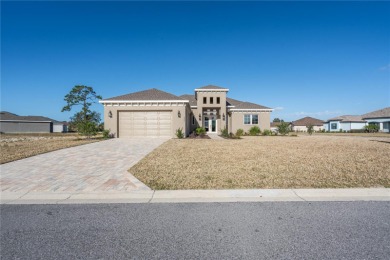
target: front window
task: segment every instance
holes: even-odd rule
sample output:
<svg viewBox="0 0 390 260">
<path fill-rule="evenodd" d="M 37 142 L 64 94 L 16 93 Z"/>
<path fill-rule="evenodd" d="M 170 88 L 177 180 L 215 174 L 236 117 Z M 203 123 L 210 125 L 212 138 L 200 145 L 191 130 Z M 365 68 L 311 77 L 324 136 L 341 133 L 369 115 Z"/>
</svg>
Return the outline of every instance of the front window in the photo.
<svg viewBox="0 0 390 260">
<path fill-rule="evenodd" d="M 207 104 L 207 98 L 205 97 L 203 97 L 203 104 Z"/>
<path fill-rule="evenodd" d="M 220 104 L 220 97 L 217 97 L 217 104 Z"/>
<path fill-rule="evenodd" d="M 336 130 L 337 128 L 337 123 L 331 123 L 331 128 L 332 130 Z"/>
<path fill-rule="evenodd" d="M 252 124 L 258 124 L 258 115 L 252 115 Z"/>
<path fill-rule="evenodd" d="M 195 117 L 196 116 L 192 115 L 192 125 L 195 125 Z"/>
<path fill-rule="evenodd" d="M 244 124 L 249 125 L 254 125 L 259 123 L 258 120 L 258 115 L 256 114 L 245 114 L 244 117 Z"/>
<path fill-rule="evenodd" d="M 213 97 L 210 97 L 210 104 L 213 104 Z"/>
<path fill-rule="evenodd" d="M 250 124 L 251 119 L 251 115 L 247 114 L 249 115 L 244 115 L 244 124 Z"/>
</svg>

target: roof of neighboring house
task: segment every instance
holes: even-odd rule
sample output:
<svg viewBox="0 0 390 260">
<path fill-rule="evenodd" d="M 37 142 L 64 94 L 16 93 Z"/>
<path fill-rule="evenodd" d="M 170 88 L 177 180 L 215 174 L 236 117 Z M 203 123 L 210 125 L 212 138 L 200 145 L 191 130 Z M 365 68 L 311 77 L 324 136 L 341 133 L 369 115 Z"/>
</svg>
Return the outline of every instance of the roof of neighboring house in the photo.
<svg viewBox="0 0 390 260">
<path fill-rule="evenodd" d="M 196 89 L 215 89 L 216 90 L 221 89 L 225 90 L 223 89 L 228 89 L 226 88 L 213 85 L 206 85 L 208 86 L 204 86 Z"/>
<path fill-rule="evenodd" d="M 322 126 L 324 122 L 321 120 L 315 118 L 309 117 L 305 117 L 295 121 L 292 121 L 292 125 L 297 126 L 306 126 L 310 125 L 317 126 Z"/>
<path fill-rule="evenodd" d="M 183 94 L 185 95 L 181 95 L 180 98 L 187 100 L 189 100 L 190 106 L 197 106 L 197 100 L 196 100 L 194 95 L 188 94 Z"/>
<path fill-rule="evenodd" d="M 229 98 L 225 98 L 227 99 L 227 105 L 229 106 L 233 106 L 235 107 L 231 109 L 269 109 L 271 108 L 267 107 L 253 103 L 241 101 Z"/>
<path fill-rule="evenodd" d="M 58 124 L 56 123 L 62 123 L 50 118 L 41 116 L 21 116 L 5 111 L 1 111 L 0 114 L 0 120 L 4 120 L 5 121 L 9 120 L 16 121 L 27 121 L 46 122 L 50 122 L 48 121 Z"/>
<path fill-rule="evenodd" d="M 328 119 L 327 122 L 331 121 L 335 121 L 350 122 L 365 122 L 362 118 L 362 116 L 356 115 L 342 115 L 344 116 L 339 116 L 334 118 Z"/>
<path fill-rule="evenodd" d="M 162 100 L 166 101 L 175 100 L 185 100 L 185 99 L 169 93 L 153 88 L 147 90 L 131 93 L 102 100 L 105 101 L 110 101 L 110 100 L 114 101 L 118 100 L 119 101 L 134 101 L 138 100 L 142 101 L 151 100 Z"/>
<path fill-rule="evenodd" d="M 390 107 L 388 107 L 378 110 L 362 115 L 363 120 L 364 119 L 381 118 L 390 118 Z"/>
</svg>

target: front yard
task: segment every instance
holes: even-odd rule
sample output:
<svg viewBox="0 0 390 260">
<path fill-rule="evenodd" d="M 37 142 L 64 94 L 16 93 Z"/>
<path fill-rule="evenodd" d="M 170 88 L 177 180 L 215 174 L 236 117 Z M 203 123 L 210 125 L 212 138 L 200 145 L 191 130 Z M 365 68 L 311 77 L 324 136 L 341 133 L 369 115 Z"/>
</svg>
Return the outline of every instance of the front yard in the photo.
<svg viewBox="0 0 390 260">
<path fill-rule="evenodd" d="M 1 148 L 0 164 L 1 164 L 21 159 L 48 152 L 65 148 L 76 146 L 93 142 L 99 141 L 99 139 L 88 139 L 81 137 L 77 134 L 70 134 L 49 133 L 47 134 L 0 134 L 0 150 Z"/>
<path fill-rule="evenodd" d="M 322 135 L 308 136 L 301 135 L 297 137 L 268 136 L 252 137 L 245 137 L 240 140 L 210 140 L 172 139 L 158 148 L 129 170 L 134 176 L 153 189 L 238 189 L 261 188 L 334 188 L 357 187 L 390 187 L 390 138 L 383 137 L 331 136 Z"/>
</svg>

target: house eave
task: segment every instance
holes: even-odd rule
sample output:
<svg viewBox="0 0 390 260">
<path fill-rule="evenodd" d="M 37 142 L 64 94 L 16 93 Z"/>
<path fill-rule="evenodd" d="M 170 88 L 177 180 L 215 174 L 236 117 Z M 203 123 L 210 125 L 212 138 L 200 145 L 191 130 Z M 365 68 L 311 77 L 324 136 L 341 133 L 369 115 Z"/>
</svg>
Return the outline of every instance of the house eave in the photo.
<svg viewBox="0 0 390 260">
<path fill-rule="evenodd" d="M 368 117 L 362 119 L 364 120 L 368 120 L 383 119 L 390 119 L 390 116 L 383 116 L 379 117 Z"/>
<path fill-rule="evenodd" d="M 21 122 L 36 123 L 55 123 L 52 121 L 42 121 L 26 120 L 0 120 L 0 122 Z"/>
<path fill-rule="evenodd" d="M 227 92 L 230 90 L 228 89 L 195 89 L 196 92 Z"/>
<path fill-rule="evenodd" d="M 231 109 L 228 111 L 235 112 L 250 112 L 254 111 L 259 112 L 271 112 L 275 109 Z"/>
<path fill-rule="evenodd" d="M 101 100 L 98 102 L 103 104 L 107 103 L 189 103 L 189 100 Z"/>
</svg>

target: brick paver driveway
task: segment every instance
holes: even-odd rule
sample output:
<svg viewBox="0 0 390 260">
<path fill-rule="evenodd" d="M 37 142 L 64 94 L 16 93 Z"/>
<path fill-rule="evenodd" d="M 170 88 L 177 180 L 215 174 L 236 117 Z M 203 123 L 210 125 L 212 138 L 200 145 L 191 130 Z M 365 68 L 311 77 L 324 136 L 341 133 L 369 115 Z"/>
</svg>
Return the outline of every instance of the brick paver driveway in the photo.
<svg viewBox="0 0 390 260">
<path fill-rule="evenodd" d="M 111 191 L 150 190 L 149 188 L 139 181 L 126 171 L 132 166 L 149 153 L 168 139 L 166 138 L 133 138 L 131 139 L 115 139 L 69 148 L 56 151 L 0 165 L 0 182 L 1 192 L 88 192 Z"/>
</svg>

